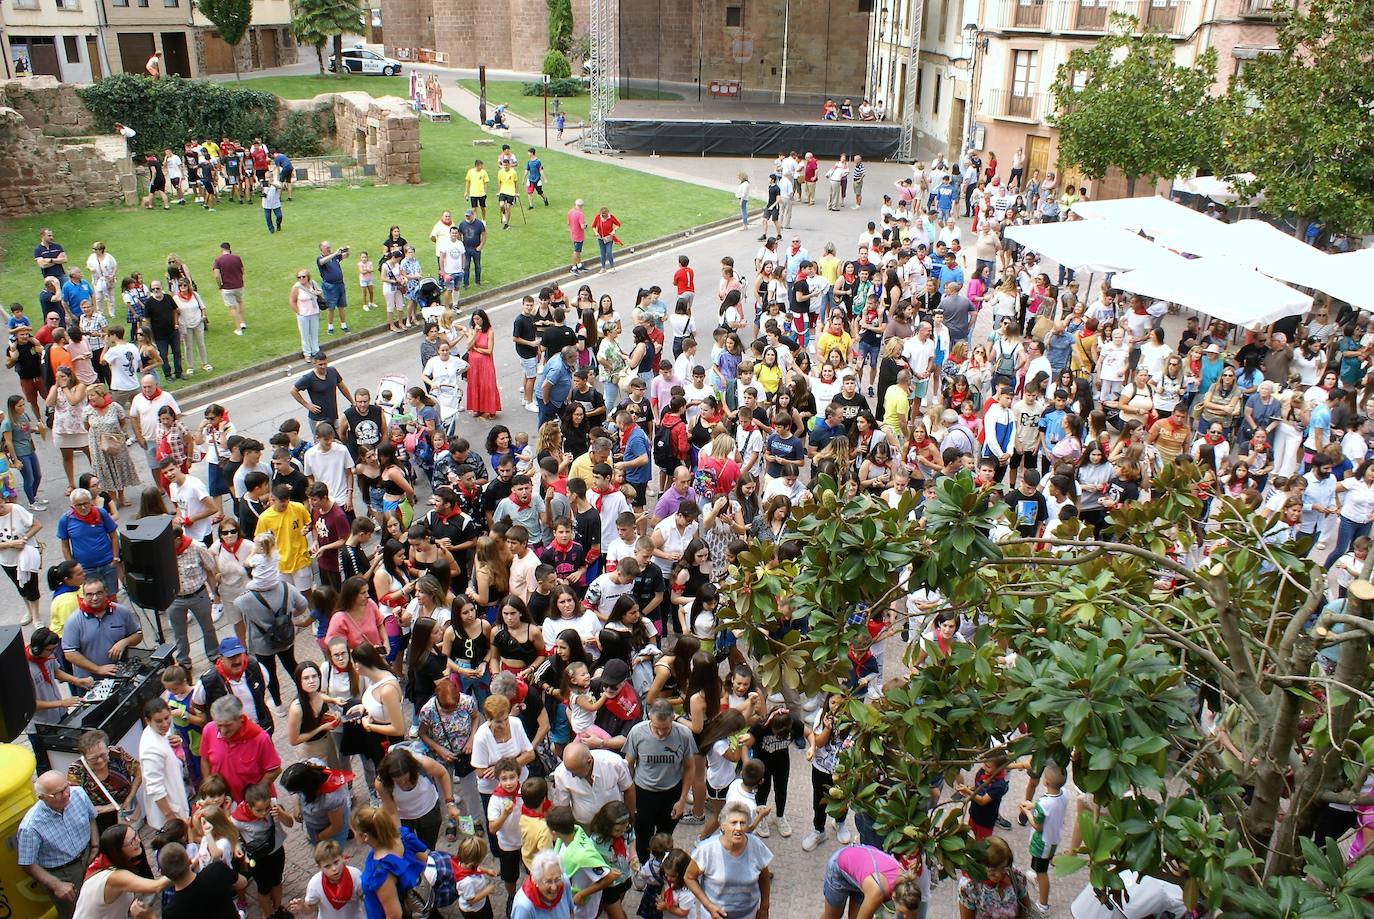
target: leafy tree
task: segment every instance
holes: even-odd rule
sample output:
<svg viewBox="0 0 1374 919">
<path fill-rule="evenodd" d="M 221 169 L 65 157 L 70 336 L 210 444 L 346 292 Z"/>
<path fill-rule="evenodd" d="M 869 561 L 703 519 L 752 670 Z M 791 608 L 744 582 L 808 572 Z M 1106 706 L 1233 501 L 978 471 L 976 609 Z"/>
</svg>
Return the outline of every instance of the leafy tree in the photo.
<svg viewBox="0 0 1374 919">
<path fill-rule="evenodd" d="M 231 49 L 235 80 L 239 79 L 237 47 L 247 33 L 252 19 L 252 0 L 195 0 L 195 5 L 215 26 L 220 37 Z"/>
<path fill-rule="evenodd" d="M 342 63 L 342 42 L 344 34 L 358 33 L 362 31 L 362 12 L 356 0 L 297 0 L 295 7 L 296 12 L 291 24 L 292 34 L 300 41 L 315 48 L 321 75 L 326 73 L 323 52 L 324 46 L 332 40 L 334 57 L 337 62 L 336 75 L 341 77 L 349 73 Z"/>
<path fill-rule="evenodd" d="M 548 11 L 548 18 L 549 48 L 566 54 L 572 46 L 574 22 L 571 0 L 546 0 Z"/>
<path fill-rule="evenodd" d="M 568 79 L 571 75 L 571 66 L 565 55 L 557 49 L 551 49 L 543 59 L 542 72 L 553 80 Z"/>
<path fill-rule="evenodd" d="M 1278 27 L 1278 54 L 1261 54 L 1249 62 L 1232 88 L 1233 105 L 1225 129 L 1228 156 L 1236 171 L 1254 173 L 1254 181 L 1240 184 L 1242 193 L 1264 197 L 1256 205 L 1275 216 L 1297 216 L 1299 237 L 1311 221 L 1326 221 L 1332 228 L 1358 234 L 1374 230 L 1374 119 L 1374 56 L 1371 52 L 1371 24 L 1374 20 L 1374 4 L 1367 0 L 1312 0 L 1295 10 L 1283 10 Z"/>
<path fill-rule="evenodd" d="M 876 615 L 883 624 L 876 639 L 901 648 L 902 674 L 875 699 L 847 695 L 836 720 L 849 739 L 836 768 L 832 810 L 858 809 L 894 853 L 923 855 L 942 874 L 980 873 L 977 844 L 965 824 L 965 800 L 949 793 L 961 771 L 999 748 L 1011 757 L 1073 764 L 1073 781 L 1096 802 L 1069 821 L 1079 845 L 1062 845 L 1055 869 L 1063 875 L 1083 870 L 1102 897 L 1119 888 L 1122 869 L 1178 879 L 1190 902 L 1207 904 L 1228 916 L 1374 916 L 1374 855 L 1348 869 L 1333 842 L 1322 849 L 1306 838 L 1328 802 L 1356 802 L 1374 763 L 1374 697 L 1364 690 L 1370 671 L 1369 571 L 1351 587 L 1352 600 L 1326 604 L 1324 571 L 1305 557 L 1307 543 L 1282 542 L 1228 498 L 1217 499 L 1205 527 L 1196 466 L 1166 467 L 1153 482 L 1152 499 L 1116 508 L 1101 539 L 1070 521 L 1048 538 L 991 537 L 1005 509 L 964 475 L 941 479 L 916 520 L 914 492 L 893 507 L 868 495 L 843 497 L 822 477 L 816 503 L 798 510 L 790 523 L 797 540 L 787 553 L 757 542 L 730 568 L 721 625 L 735 632 L 766 686 L 797 703 L 804 692 L 839 691 L 874 640 L 865 624 Z M 903 631 L 924 625 L 908 608 L 907 595 L 922 589 L 937 593 L 939 605 L 978 622 L 973 643 L 902 642 Z M 1200 730 L 1199 701 L 1216 714 L 1217 734 Z"/>
<path fill-rule="evenodd" d="M 1175 63 L 1173 41 L 1155 30 L 1137 35 L 1138 23 L 1133 17 L 1113 14 L 1114 30 L 1091 47 L 1075 49 L 1058 68 L 1051 90 L 1056 110 L 1048 121 L 1059 131 L 1059 160 L 1075 164 L 1089 178 L 1102 179 L 1112 166 L 1120 170 L 1126 178 L 1128 196 L 1133 194 L 1139 177 L 1174 177 L 1212 159 L 1209 149 L 1216 146 L 1216 105 L 1208 90 L 1215 80 L 1217 56 L 1215 48 L 1208 48 L 1190 68 Z"/>
</svg>

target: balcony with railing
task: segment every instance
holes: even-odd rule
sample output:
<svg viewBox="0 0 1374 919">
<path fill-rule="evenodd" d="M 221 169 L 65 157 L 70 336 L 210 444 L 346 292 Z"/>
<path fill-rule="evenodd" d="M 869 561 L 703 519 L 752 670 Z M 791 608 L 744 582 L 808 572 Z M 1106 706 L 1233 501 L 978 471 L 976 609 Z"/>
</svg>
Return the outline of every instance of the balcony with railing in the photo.
<svg viewBox="0 0 1374 919">
<path fill-rule="evenodd" d="M 1073 33 L 1102 34 L 1108 29 L 1112 13 L 1122 13 L 1136 18 L 1142 30 L 1151 29 L 1175 36 L 1181 36 L 1192 26 L 1193 0 L 993 0 L 989 5 L 988 29 L 1000 31 L 1051 33 Z M 1261 7 L 1271 9 L 1276 0 L 1244 0 L 1249 15 L 1273 15 L 1256 11 Z"/>
<path fill-rule="evenodd" d="M 1243 0 L 1241 8 L 1241 15 L 1250 18 L 1262 18 L 1266 19 L 1273 18 L 1278 14 L 1279 9 L 1283 4 L 1274 0 Z"/>
<path fill-rule="evenodd" d="M 980 114 L 997 119 L 1031 123 L 1038 123 L 1042 120 L 1045 95 L 1038 92 L 1032 93 L 1024 93 L 1017 90 L 988 90 L 985 94 Z"/>
</svg>

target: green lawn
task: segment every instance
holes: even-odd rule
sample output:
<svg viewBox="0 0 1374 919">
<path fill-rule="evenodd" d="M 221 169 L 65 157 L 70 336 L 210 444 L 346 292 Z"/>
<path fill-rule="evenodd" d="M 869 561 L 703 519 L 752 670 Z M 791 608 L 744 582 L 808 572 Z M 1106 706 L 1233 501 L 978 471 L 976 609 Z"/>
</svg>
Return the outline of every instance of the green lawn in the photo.
<svg viewBox="0 0 1374 919">
<path fill-rule="evenodd" d="M 544 116 L 544 104 L 542 96 L 526 96 L 521 93 L 524 81 L 504 81 L 488 80 L 488 100 L 491 105 L 506 103 L 515 114 L 535 123 L 542 123 Z M 586 121 L 589 116 L 589 97 L 585 92 L 577 96 L 556 99 L 571 125 Z M 631 89 L 621 95 L 624 99 L 639 99 L 678 100 L 682 98 L 678 93 L 645 89 Z M 479 93 L 479 82 L 474 79 L 463 79 L 458 81 L 459 85 L 475 94 Z M 553 117 L 555 99 L 551 97 L 548 102 L 550 121 Z"/>
<path fill-rule="evenodd" d="M 287 296 L 297 268 L 312 268 L 320 240 L 353 247 L 345 266 L 352 329 L 385 322 L 381 310 L 365 314 L 358 309 L 355 262 L 360 250 L 369 250 L 375 260 L 390 224 L 399 224 L 405 237 L 417 243 L 424 266 L 434 265 L 428 232 L 445 207 L 462 215 L 462 177 L 476 155 L 494 166 L 495 150 L 471 145 L 474 138 L 488 136 L 461 118 L 449 124 L 421 123 L 423 186 L 297 188 L 294 202 L 284 202 L 284 232 L 268 235 L 259 206 L 221 203 L 213 214 L 191 204 L 168 211 L 131 208 L 95 208 L 13 220 L 0 238 L 0 299 L 23 302 L 32 316 L 36 312 L 39 275 L 30 258 L 40 227 L 50 227 L 75 264 L 83 266 L 93 241 L 102 239 L 119 262 L 121 276 L 137 269 L 147 277 L 160 275 L 169 251 L 181 255 L 198 281 L 213 320 L 207 348 L 217 373 L 297 350 L 298 339 Z M 584 198 L 589 214 L 602 204 L 609 205 L 624 225 L 618 234 L 628 245 L 733 214 L 735 204 L 730 194 L 550 150 L 542 152 L 552 206 L 522 211 L 508 231 L 501 231 L 495 206 L 489 210 L 490 241 L 483 258 L 483 282 L 488 288 L 569 262 L 565 214 L 574 197 Z M 210 267 L 222 241 L 229 241 L 246 262 L 246 301 L 251 335 L 234 336 L 216 293 Z M 291 77 L 244 81 L 249 85 L 286 95 L 310 97 L 339 83 L 381 94 L 406 87 L 403 79 Z"/>
</svg>

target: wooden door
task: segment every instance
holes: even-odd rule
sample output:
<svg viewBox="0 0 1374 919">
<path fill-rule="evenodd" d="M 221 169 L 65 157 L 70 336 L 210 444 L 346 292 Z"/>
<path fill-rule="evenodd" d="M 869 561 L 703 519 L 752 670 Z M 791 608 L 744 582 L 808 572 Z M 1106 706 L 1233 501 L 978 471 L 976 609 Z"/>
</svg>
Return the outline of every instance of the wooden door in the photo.
<svg viewBox="0 0 1374 919">
<path fill-rule="evenodd" d="M 1040 175 L 1044 176 L 1048 168 L 1049 138 L 1041 136 L 1027 135 L 1026 162 L 1026 173 L 1028 177 L 1038 171 Z M 1024 183 L 1028 179 L 1022 179 Z"/>
<path fill-rule="evenodd" d="M 123 73 L 142 74 L 146 62 L 156 48 L 153 33 L 131 32 L 122 32 L 117 34 L 117 39 Z"/>
<path fill-rule="evenodd" d="M 205 72 L 219 74 L 233 72 L 233 49 L 215 32 L 205 32 L 203 38 L 203 65 Z"/>
<path fill-rule="evenodd" d="M 103 73 L 97 40 L 94 36 L 87 36 L 86 41 L 86 50 L 91 72 L 92 82 L 97 81 L 103 78 Z"/>
<path fill-rule="evenodd" d="M 966 102 L 963 98 L 953 97 L 949 117 L 946 153 L 952 159 L 958 156 L 964 148 L 963 139 L 964 125 L 966 114 Z"/>
<path fill-rule="evenodd" d="M 46 75 L 61 79 L 61 72 L 59 58 L 55 43 L 51 38 L 46 41 L 36 41 L 31 38 L 28 42 L 28 49 L 30 65 L 30 72 L 35 75 Z"/>
<path fill-rule="evenodd" d="M 163 32 L 161 36 L 162 40 L 164 71 L 165 75 L 177 75 L 187 79 L 192 75 L 190 65 L 187 42 L 187 36 L 185 32 Z"/>
</svg>

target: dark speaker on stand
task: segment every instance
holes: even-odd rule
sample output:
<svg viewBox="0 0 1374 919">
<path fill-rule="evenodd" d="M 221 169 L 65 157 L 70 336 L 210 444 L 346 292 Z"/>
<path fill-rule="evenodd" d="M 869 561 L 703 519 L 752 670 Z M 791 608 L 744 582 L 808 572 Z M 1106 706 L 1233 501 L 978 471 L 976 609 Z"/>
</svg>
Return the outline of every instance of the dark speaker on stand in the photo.
<svg viewBox="0 0 1374 919">
<path fill-rule="evenodd" d="M 25 641 L 21 628 L 14 626 L 0 627 L 0 742 L 9 743 L 21 736 L 36 712 L 36 701 L 34 684 L 29 672 L 24 649 Z"/>
<path fill-rule="evenodd" d="M 121 555 L 125 571 L 125 588 L 131 603 L 160 615 L 175 600 L 179 579 L 172 526 L 173 518 L 169 515 L 159 515 L 131 521 L 125 525 L 120 535 Z M 156 617 L 161 641 L 161 616 Z"/>
</svg>

